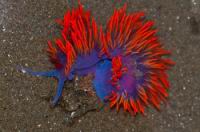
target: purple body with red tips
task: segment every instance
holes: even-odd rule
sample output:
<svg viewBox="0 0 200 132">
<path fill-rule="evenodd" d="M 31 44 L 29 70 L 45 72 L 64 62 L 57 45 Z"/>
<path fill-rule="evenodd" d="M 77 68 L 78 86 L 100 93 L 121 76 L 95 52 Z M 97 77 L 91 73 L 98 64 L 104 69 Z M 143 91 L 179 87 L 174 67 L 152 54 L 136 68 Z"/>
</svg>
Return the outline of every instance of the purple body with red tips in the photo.
<svg viewBox="0 0 200 132">
<path fill-rule="evenodd" d="M 110 107 L 118 110 L 122 108 L 134 115 L 137 113 L 144 113 L 144 107 L 151 104 L 158 109 L 161 101 L 165 101 L 168 95 L 167 92 L 169 85 L 166 72 L 174 63 L 170 60 L 162 57 L 171 53 L 164 49 L 160 43 L 156 34 L 157 30 L 153 28 L 154 22 L 152 21 L 144 20 L 144 13 L 141 12 L 126 14 L 126 5 L 119 9 L 115 9 L 113 14 L 108 21 L 107 26 L 105 31 L 98 27 L 93 17 L 91 16 L 89 11 L 83 9 L 83 8 L 80 2 L 78 8 L 66 12 L 63 19 L 57 20 L 58 23 L 63 27 L 61 31 L 61 37 L 57 39 L 56 38 L 54 43 L 49 41 L 47 50 L 49 55 L 50 61 L 55 65 L 55 69 L 47 72 L 35 72 L 22 68 L 27 72 L 33 75 L 52 77 L 56 77 L 58 80 L 58 85 L 56 94 L 51 102 L 53 106 L 57 104 L 62 94 L 63 86 L 65 81 L 74 79 L 74 75 L 83 76 L 90 74 L 94 74 L 93 85 L 97 95 L 103 103 L 109 104 Z"/>
</svg>

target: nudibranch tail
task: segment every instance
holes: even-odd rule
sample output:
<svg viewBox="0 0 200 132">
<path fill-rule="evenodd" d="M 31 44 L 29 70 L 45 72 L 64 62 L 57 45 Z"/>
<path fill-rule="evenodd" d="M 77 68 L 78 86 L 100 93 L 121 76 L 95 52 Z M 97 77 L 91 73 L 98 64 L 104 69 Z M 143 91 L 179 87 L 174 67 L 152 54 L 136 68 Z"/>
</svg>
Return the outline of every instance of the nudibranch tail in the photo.
<svg viewBox="0 0 200 132">
<path fill-rule="evenodd" d="M 116 9 L 108 22 L 105 35 L 102 30 L 100 31 L 101 49 L 100 55 L 105 55 L 109 58 L 111 58 L 111 61 L 106 61 L 106 64 L 102 64 L 97 68 L 95 76 L 94 84 L 97 94 L 104 102 L 109 103 L 111 108 L 117 107 L 116 108 L 118 112 L 120 107 L 134 115 L 137 113 L 144 113 L 145 106 L 152 104 L 156 109 L 160 109 L 160 102 L 165 101 L 168 96 L 167 89 L 169 88 L 169 84 L 167 74 L 165 73 L 170 67 L 174 65 L 174 62 L 169 59 L 162 58 L 163 56 L 170 55 L 170 52 L 164 49 L 160 43 L 157 36 L 156 37 L 157 29 L 153 28 L 154 22 L 152 21 L 144 20 L 144 13 L 142 12 L 127 14 L 126 11 L 126 3 L 122 8 Z M 104 66 L 109 65 L 109 68 Z"/>
</svg>

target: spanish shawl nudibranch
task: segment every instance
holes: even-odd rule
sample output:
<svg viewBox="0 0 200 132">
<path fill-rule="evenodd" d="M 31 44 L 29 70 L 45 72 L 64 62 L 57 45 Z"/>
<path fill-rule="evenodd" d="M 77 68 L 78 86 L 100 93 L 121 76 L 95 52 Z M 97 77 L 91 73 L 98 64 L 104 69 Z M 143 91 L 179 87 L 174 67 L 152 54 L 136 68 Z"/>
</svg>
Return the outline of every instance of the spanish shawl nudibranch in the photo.
<svg viewBox="0 0 200 132">
<path fill-rule="evenodd" d="M 47 72 L 35 72 L 23 68 L 21 69 L 33 75 L 52 77 L 58 78 L 58 86 L 56 94 L 51 102 L 54 107 L 59 100 L 62 94 L 64 82 L 67 80 L 73 80 L 75 75 L 82 76 L 89 74 L 94 74 L 93 85 L 97 95 L 104 104 L 109 104 L 110 108 L 116 108 L 118 110 L 122 108 L 134 115 L 137 113 L 144 113 L 144 107 L 150 104 L 159 109 L 161 101 L 165 101 L 168 95 L 167 91 L 169 87 L 168 77 L 167 77 L 166 71 L 175 63 L 169 59 L 163 58 L 162 57 L 170 54 L 170 52 L 164 49 L 160 43 L 157 36 L 156 37 L 157 30 L 153 28 L 154 22 L 150 21 L 144 19 L 144 13 L 141 12 L 126 14 L 126 3 L 121 9 L 115 9 L 107 24 L 106 30 L 104 32 L 101 26 L 99 29 L 94 19 L 91 15 L 89 11 L 83 9 L 82 5 L 79 3 L 78 8 L 66 12 L 63 19 L 56 21 L 62 26 L 61 37 L 55 40 L 54 45 L 49 41 L 47 50 L 49 54 L 50 61 L 55 65 L 55 69 Z"/>
</svg>

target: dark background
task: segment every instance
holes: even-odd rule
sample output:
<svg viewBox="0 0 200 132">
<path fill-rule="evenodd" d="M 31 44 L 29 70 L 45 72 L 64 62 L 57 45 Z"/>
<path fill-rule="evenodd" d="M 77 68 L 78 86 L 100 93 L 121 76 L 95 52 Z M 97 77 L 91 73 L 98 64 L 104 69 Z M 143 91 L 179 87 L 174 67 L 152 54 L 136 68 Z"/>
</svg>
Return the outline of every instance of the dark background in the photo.
<svg viewBox="0 0 200 132">
<path fill-rule="evenodd" d="M 94 100 L 95 96 L 92 97 L 87 94 L 82 93 L 78 90 L 74 91 L 74 86 L 72 82 L 66 83 L 63 98 L 60 105 L 53 109 L 49 105 L 49 97 L 54 94 L 56 83 L 55 79 L 35 77 L 16 71 L 16 66 L 19 65 L 29 67 L 35 70 L 48 70 L 52 67 L 44 50 L 47 46 L 47 40 L 53 39 L 52 35 L 55 36 L 59 34 L 59 28 L 54 21 L 57 18 L 61 18 L 66 10 L 77 5 L 77 2 L 70 2 L 70 0 L 0 0 L 0 81 L 0 132 L 13 131 L 25 132 L 26 131 L 55 131 L 78 132 L 105 132 L 109 131 L 118 132 L 200 132 L 200 126 L 200 55 L 200 0 L 128 0 L 128 12 L 141 11 L 146 11 L 147 18 L 155 20 L 156 26 L 159 30 L 160 39 L 166 48 L 172 51 L 172 58 L 177 64 L 168 72 L 171 84 L 169 101 L 169 105 L 162 105 L 160 113 L 152 108 L 147 108 L 145 117 L 140 115 L 133 117 L 126 113 L 121 112 L 117 114 L 115 111 L 107 111 L 103 110 L 99 112 L 94 111 L 83 114 L 71 121 L 70 117 L 75 115 L 79 110 L 79 106 L 83 110 Z M 83 7 L 90 9 L 98 24 L 104 25 L 112 13 L 114 0 L 82 0 Z M 81 79 L 76 82 L 78 89 L 92 89 L 90 77 Z M 117 2 L 116 7 L 122 6 L 124 1 L 122 0 L 121 3 Z"/>
</svg>

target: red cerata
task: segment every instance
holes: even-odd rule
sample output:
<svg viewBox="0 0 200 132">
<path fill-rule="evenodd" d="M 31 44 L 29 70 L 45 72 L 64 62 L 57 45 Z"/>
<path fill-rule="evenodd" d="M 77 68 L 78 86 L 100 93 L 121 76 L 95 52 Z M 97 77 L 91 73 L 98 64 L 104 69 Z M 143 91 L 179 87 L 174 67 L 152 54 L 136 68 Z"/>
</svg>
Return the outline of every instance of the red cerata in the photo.
<svg viewBox="0 0 200 132">
<path fill-rule="evenodd" d="M 108 21 L 105 30 L 100 26 L 98 26 L 94 18 L 91 16 L 90 11 L 84 9 L 80 2 L 79 3 L 78 7 L 71 10 L 67 10 L 63 19 L 58 20 L 57 23 L 62 26 L 60 33 L 61 37 L 52 42 L 48 40 L 48 47 L 47 51 L 51 62 L 55 65 L 55 69 L 45 72 L 37 72 L 24 68 L 20 69 L 32 75 L 51 77 L 54 77 L 58 79 L 58 84 L 56 94 L 51 101 L 51 105 L 55 106 L 58 102 L 62 94 L 64 83 L 67 80 L 73 80 L 75 76 L 84 76 L 89 74 L 93 74 L 93 86 L 96 94 L 103 104 L 107 105 L 111 108 L 116 108 L 117 112 L 122 108 L 133 115 L 140 113 L 144 114 L 145 107 L 152 104 L 156 109 L 160 109 L 160 103 L 165 102 L 168 95 L 169 82 L 166 72 L 170 67 L 174 65 L 174 62 L 165 57 L 170 55 L 170 51 L 164 49 L 159 40 L 157 35 L 157 30 L 154 26 L 154 21 L 146 20 L 144 12 L 126 13 L 127 8 L 126 3 L 123 7 L 114 10 L 113 14 Z"/>
</svg>

